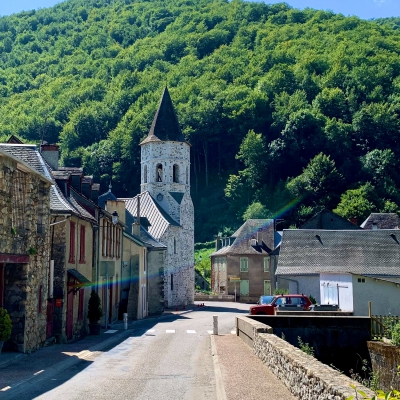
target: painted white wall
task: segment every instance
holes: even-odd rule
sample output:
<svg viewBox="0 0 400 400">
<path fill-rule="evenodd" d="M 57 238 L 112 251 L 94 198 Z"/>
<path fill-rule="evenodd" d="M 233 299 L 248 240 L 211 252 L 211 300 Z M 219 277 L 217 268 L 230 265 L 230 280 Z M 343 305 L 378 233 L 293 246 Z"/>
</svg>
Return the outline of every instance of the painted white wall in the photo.
<svg viewBox="0 0 400 400">
<path fill-rule="evenodd" d="M 372 315 L 395 315 L 400 316 L 400 288 L 397 284 L 363 276 L 353 275 L 354 311 L 354 315 L 359 316 L 368 316 L 368 301 L 371 301 L 372 305 Z M 364 279 L 365 282 L 358 282 L 358 279 Z"/>
<path fill-rule="evenodd" d="M 319 286 L 320 284 L 319 279 L 319 275 L 304 275 L 302 276 L 293 276 L 277 277 L 277 288 L 288 288 L 291 294 L 301 293 L 307 296 L 312 295 L 316 299 L 317 303 L 320 303 L 320 293 Z"/>
<path fill-rule="evenodd" d="M 320 292 L 321 304 L 332 304 L 339 305 L 340 310 L 347 312 L 354 312 L 353 297 L 353 290 L 352 275 L 348 274 L 320 274 Z"/>
</svg>

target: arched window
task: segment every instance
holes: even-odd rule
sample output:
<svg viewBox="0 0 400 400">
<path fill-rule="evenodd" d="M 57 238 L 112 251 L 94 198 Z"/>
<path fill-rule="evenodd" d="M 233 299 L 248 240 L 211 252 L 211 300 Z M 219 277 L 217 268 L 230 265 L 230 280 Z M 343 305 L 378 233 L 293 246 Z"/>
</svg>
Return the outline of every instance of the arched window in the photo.
<svg viewBox="0 0 400 400">
<path fill-rule="evenodd" d="M 174 164 L 173 167 L 173 182 L 178 183 L 179 181 L 179 166 L 176 164 Z"/>
<path fill-rule="evenodd" d="M 189 182 L 189 169 L 190 168 L 186 167 L 186 183 L 188 186 Z"/>
<path fill-rule="evenodd" d="M 163 175 L 163 171 L 162 164 L 157 164 L 156 179 L 157 182 L 162 182 Z"/>
<path fill-rule="evenodd" d="M 143 182 L 146 183 L 147 183 L 147 165 L 144 166 L 143 178 Z"/>
<path fill-rule="evenodd" d="M 176 249 L 176 240 L 174 237 L 174 254 L 177 254 Z"/>
</svg>

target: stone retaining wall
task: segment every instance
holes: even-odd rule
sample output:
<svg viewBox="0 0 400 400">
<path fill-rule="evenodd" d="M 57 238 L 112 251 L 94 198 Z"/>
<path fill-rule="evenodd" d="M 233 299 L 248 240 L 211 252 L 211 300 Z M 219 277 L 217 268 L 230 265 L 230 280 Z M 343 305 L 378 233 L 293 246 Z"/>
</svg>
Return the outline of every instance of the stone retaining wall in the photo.
<svg viewBox="0 0 400 400">
<path fill-rule="evenodd" d="M 233 302 L 234 300 L 234 296 L 232 295 L 201 295 L 195 294 L 194 299 L 194 301 L 226 301 Z"/>
<path fill-rule="evenodd" d="M 272 333 L 272 328 L 246 317 L 236 317 L 236 322 L 237 334 L 244 339 L 246 343 L 252 347 L 254 352 L 273 373 L 287 386 L 291 393 L 301 400 L 345 400 L 349 397 L 355 395 L 355 391 L 350 386 L 354 385 L 371 397 L 375 394 L 366 387 L 360 385 L 343 374 L 336 370 L 324 364 L 283 340 Z"/>
</svg>

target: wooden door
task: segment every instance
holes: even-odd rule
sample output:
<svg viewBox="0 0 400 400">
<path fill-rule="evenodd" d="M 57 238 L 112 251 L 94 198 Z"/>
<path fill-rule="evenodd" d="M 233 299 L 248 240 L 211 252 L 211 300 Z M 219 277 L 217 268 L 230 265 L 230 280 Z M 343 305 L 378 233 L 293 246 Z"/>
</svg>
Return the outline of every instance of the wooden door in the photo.
<svg viewBox="0 0 400 400">
<path fill-rule="evenodd" d="M 49 338 L 53 336 L 53 322 L 54 306 L 53 299 L 49 299 L 47 303 L 46 325 L 46 338 Z"/>
<path fill-rule="evenodd" d="M 71 288 L 69 294 L 68 292 L 67 301 L 67 305 L 66 326 L 66 335 L 68 340 L 71 340 L 73 336 L 73 304 L 74 296 L 73 291 Z"/>
<path fill-rule="evenodd" d="M 113 309 L 113 279 L 114 278 L 110 277 L 109 286 L 109 311 L 108 309 L 109 317 L 109 323 L 113 322 L 112 321 Z"/>
</svg>

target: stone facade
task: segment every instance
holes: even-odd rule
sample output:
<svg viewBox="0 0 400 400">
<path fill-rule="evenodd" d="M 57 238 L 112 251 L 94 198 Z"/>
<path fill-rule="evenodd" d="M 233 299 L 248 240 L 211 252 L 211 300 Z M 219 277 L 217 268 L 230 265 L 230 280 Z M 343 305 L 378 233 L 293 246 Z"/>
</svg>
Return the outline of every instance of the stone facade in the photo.
<svg viewBox="0 0 400 400">
<path fill-rule="evenodd" d="M 0 283 L 4 296 L 0 301 L 9 312 L 13 323 L 12 334 L 5 347 L 22 352 L 30 352 L 42 346 L 46 339 L 46 311 L 48 294 L 49 262 L 49 193 L 50 181 L 18 160 L 1 154 L 0 159 L 0 207 L 1 211 L 0 224 L 0 252 L 5 263 L 0 266 Z"/>
<path fill-rule="evenodd" d="M 190 194 L 190 147 L 188 143 L 177 141 L 151 141 L 141 145 L 141 162 L 142 166 L 141 193 L 148 191 L 158 204 L 179 226 L 170 225 L 160 237 L 155 237 L 162 243 L 167 246 L 164 274 L 164 299 L 166 307 L 173 307 L 179 305 L 192 303 L 194 298 L 194 212 L 192 200 Z"/>
</svg>

